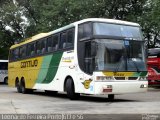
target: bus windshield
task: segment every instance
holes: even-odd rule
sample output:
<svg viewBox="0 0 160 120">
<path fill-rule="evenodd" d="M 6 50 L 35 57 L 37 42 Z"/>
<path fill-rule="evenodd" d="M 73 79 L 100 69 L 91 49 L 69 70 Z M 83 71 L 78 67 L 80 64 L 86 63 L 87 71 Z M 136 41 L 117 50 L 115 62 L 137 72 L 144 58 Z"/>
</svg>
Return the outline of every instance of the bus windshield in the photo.
<svg viewBox="0 0 160 120">
<path fill-rule="evenodd" d="M 146 67 L 143 52 L 143 42 L 130 40 L 129 41 L 119 40 L 118 40 L 98 39 L 96 40 L 95 40 L 97 44 L 97 54 L 95 58 L 96 66 L 96 70 L 117 71 L 146 71 Z"/>
<path fill-rule="evenodd" d="M 141 30 L 140 27 L 134 26 L 121 25 L 117 24 L 113 24 L 105 23 L 97 22 L 93 24 L 93 30 L 94 28 L 93 33 L 95 35 L 100 35 L 111 36 L 118 37 L 133 38 L 138 40 L 142 40 Z"/>
</svg>

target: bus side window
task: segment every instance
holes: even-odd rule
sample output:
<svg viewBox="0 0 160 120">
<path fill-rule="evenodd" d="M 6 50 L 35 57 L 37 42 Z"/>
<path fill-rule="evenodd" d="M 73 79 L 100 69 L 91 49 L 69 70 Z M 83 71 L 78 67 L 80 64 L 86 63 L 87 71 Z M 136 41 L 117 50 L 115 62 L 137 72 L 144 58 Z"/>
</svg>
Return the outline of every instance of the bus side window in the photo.
<svg viewBox="0 0 160 120">
<path fill-rule="evenodd" d="M 58 48 L 58 37 L 59 39 L 58 35 L 59 34 L 53 36 L 53 51 L 56 51 Z"/>
<path fill-rule="evenodd" d="M 20 58 L 22 58 L 26 57 L 26 46 L 22 46 L 21 48 L 20 46 Z"/>
<path fill-rule="evenodd" d="M 72 30 L 68 30 L 67 35 L 67 37 L 66 48 L 70 48 L 74 46 L 74 29 L 70 29 Z"/>
<path fill-rule="evenodd" d="M 60 39 L 59 48 L 61 49 L 65 49 L 66 47 L 66 32 L 62 33 L 61 32 Z"/>
<path fill-rule="evenodd" d="M 47 52 L 49 52 L 53 51 L 53 37 L 51 36 L 47 38 Z"/>
<path fill-rule="evenodd" d="M 46 39 L 43 39 L 41 42 L 41 51 L 43 55 L 46 51 Z"/>
<path fill-rule="evenodd" d="M 92 28 L 91 30 L 92 26 L 91 28 L 92 24 L 93 23 L 88 22 L 87 23 L 81 24 L 79 25 L 78 30 L 78 39 L 80 40 L 81 39 L 90 38 L 92 35 Z"/>
<path fill-rule="evenodd" d="M 42 53 L 41 48 L 41 41 L 37 41 L 36 45 L 37 43 L 36 47 L 37 45 L 36 49 L 37 47 L 36 52 L 38 55 Z"/>
<path fill-rule="evenodd" d="M 18 59 L 19 57 L 19 48 L 17 48 L 13 50 L 13 54 L 14 60 Z"/>
<path fill-rule="evenodd" d="M 10 50 L 9 57 L 9 59 L 10 61 L 14 60 L 14 50 Z"/>
<path fill-rule="evenodd" d="M 34 56 L 35 54 L 35 43 L 30 43 L 32 44 L 28 44 L 27 51 L 28 51 L 27 55 L 30 56 Z"/>
</svg>

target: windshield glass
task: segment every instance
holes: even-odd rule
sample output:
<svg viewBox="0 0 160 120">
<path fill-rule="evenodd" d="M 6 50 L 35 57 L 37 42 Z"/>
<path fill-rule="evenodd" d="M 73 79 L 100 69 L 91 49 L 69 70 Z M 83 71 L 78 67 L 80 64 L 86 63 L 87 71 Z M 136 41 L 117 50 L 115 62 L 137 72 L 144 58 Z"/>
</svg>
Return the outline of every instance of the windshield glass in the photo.
<svg viewBox="0 0 160 120">
<path fill-rule="evenodd" d="M 132 38 L 138 40 L 142 40 L 142 36 L 140 27 L 136 26 L 129 26 L 125 25 L 113 24 L 106 23 L 96 22 L 98 23 L 94 23 L 93 26 L 93 33 L 94 35 L 98 35 L 113 36 L 119 37 Z"/>
<path fill-rule="evenodd" d="M 115 71 L 146 71 L 146 67 L 145 62 L 144 52 L 142 48 L 143 48 L 143 42 L 130 40 L 129 41 L 119 40 L 98 39 L 97 39 L 96 38 L 97 48 L 97 53 L 95 59 L 96 66 L 96 70 L 100 70 Z"/>
</svg>

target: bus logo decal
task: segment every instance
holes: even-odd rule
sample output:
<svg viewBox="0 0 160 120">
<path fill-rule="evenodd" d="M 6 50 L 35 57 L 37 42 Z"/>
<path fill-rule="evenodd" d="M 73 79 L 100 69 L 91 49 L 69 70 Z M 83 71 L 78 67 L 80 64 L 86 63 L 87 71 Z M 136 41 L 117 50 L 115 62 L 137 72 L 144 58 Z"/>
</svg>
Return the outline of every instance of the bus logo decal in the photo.
<svg viewBox="0 0 160 120">
<path fill-rule="evenodd" d="M 82 83 L 86 89 L 89 89 L 91 81 L 93 80 L 90 79 L 88 80 L 86 80 Z"/>
<path fill-rule="evenodd" d="M 21 68 L 33 67 L 37 67 L 38 65 L 38 60 L 36 59 L 34 60 L 32 60 L 21 62 Z"/>
</svg>

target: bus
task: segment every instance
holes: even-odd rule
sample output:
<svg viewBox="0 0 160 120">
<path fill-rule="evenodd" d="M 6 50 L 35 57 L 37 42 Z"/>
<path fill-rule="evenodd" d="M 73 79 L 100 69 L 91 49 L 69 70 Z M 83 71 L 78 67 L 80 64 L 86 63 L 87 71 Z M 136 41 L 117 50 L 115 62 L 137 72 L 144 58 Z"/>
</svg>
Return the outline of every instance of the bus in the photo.
<svg viewBox="0 0 160 120">
<path fill-rule="evenodd" d="M 2 82 L 6 84 L 8 83 L 8 60 L 0 60 L 0 82 Z"/>
<path fill-rule="evenodd" d="M 77 99 L 81 94 L 94 95 L 107 95 L 109 99 L 114 99 L 115 95 L 120 94 L 129 93 L 146 92 L 148 87 L 148 82 L 146 78 L 147 72 L 145 52 L 144 45 L 144 41 L 142 36 L 140 24 L 129 22 L 111 19 L 99 18 L 89 18 L 87 19 L 81 20 L 70 24 L 66 26 L 50 32 L 46 33 L 41 33 L 25 40 L 22 42 L 11 46 L 9 56 L 9 86 L 16 87 L 18 92 L 23 93 L 31 92 L 34 90 L 44 90 L 47 92 L 53 91 L 54 93 L 59 92 L 66 92 L 68 97 L 72 100 L 73 99 Z"/>
<path fill-rule="evenodd" d="M 150 86 L 156 87 L 160 86 L 160 48 L 150 48 L 152 49 L 148 49 L 148 58 L 147 62 L 148 68 L 148 82 Z"/>
</svg>

